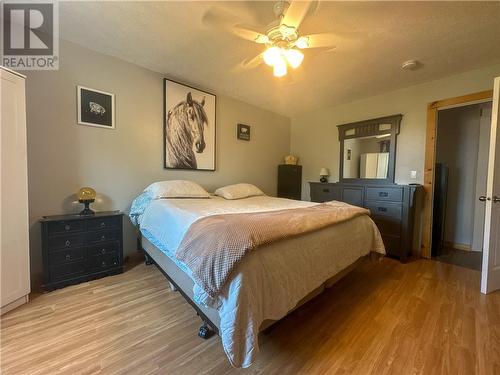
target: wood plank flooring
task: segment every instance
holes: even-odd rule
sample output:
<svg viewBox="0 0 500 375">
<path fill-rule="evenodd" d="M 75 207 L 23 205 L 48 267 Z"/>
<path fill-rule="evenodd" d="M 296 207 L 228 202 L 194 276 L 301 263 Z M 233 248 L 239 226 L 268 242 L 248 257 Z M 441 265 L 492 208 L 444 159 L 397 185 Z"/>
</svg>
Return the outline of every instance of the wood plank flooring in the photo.
<svg viewBox="0 0 500 375">
<path fill-rule="evenodd" d="M 260 354 L 257 362 L 247 370 L 232 369 L 226 359 L 218 336 L 205 341 L 195 336 L 201 320 L 179 294 L 170 291 L 164 278 L 154 266 L 138 265 L 123 274 L 70 287 L 39 296 L 28 304 L 3 316 L 1 320 L 1 374 L 203 374 L 462 374 L 500 374 L 500 292 L 486 296 L 479 294 L 479 272 L 430 260 L 417 260 L 405 265 L 391 259 L 385 259 L 380 263 L 366 262 L 330 289 L 283 320 L 269 333 L 261 336 Z"/>
</svg>

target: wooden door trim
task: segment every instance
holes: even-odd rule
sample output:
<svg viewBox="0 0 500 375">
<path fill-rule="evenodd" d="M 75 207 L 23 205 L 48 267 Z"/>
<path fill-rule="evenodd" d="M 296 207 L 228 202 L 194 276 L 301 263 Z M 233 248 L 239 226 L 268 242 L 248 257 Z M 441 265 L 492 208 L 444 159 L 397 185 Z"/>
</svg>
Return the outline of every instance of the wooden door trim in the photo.
<svg viewBox="0 0 500 375">
<path fill-rule="evenodd" d="M 493 98 L 493 90 L 487 90 L 481 92 L 450 98 L 429 103 L 427 107 L 427 117 L 426 138 L 425 155 L 424 178 L 424 194 L 423 217 L 421 256 L 425 258 L 431 258 L 432 225 L 434 180 L 434 171 L 436 147 L 436 135 L 438 110 L 443 108 L 461 104 L 465 105 L 469 103 L 478 102 Z"/>
</svg>

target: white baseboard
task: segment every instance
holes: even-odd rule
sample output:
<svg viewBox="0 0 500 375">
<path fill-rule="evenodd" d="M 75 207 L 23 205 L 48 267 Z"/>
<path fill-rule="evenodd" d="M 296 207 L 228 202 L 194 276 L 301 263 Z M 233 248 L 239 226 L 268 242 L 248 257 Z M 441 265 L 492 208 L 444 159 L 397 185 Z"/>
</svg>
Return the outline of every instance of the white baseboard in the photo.
<svg viewBox="0 0 500 375">
<path fill-rule="evenodd" d="M 454 243 L 446 241 L 445 243 L 444 243 L 446 247 L 449 247 L 455 249 L 466 251 L 472 251 L 471 246 L 470 244 L 466 244 Z"/>
<path fill-rule="evenodd" d="M 2 315 L 26 303 L 29 301 L 29 295 L 26 295 L 0 308 L 0 315 Z"/>
</svg>

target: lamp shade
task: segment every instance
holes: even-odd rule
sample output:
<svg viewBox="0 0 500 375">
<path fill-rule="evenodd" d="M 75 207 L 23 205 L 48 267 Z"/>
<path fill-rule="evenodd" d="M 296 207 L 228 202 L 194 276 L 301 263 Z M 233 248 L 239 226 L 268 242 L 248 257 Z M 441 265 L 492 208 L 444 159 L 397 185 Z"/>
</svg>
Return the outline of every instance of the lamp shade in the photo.
<svg viewBox="0 0 500 375">
<path fill-rule="evenodd" d="M 319 175 L 322 176 L 330 176 L 330 173 L 328 169 L 326 168 L 321 168 Z"/>
</svg>

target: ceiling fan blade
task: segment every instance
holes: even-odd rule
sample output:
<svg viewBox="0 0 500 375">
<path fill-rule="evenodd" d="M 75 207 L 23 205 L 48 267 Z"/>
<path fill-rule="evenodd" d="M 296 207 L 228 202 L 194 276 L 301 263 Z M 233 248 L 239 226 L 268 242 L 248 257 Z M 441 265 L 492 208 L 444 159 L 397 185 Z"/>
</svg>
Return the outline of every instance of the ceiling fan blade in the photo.
<svg viewBox="0 0 500 375">
<path fill-rule="evenodd" d="M 308 0 L 309 1 L 292 1 L 289 6 L 285 13 L 284 17 L 282 19 L 280 24 L 284 25 L 298 29 L 303 20 L 306 16 L 310 8 L 312 1 Z"/>
<path fill-rule="evenodd" d="M 232 68 L 232 72 L 234 72 L 239 73 L 239 72 L 251 70 L 257 68 L 263 61 L 263 53 L 261 53 L 256 56 L 252 58 L 249 58 L 244 60 L 234 67 Z"/>
<path fill-rule="evenodd" d="M 300 42 L 304 40 L 307 41 L 307 46 L 301 48 L 322 48 L 327 47 L 336 48 L 336 46 L 342 38 L 334 33 L 321 33 L 319 34 L 312 34 L 303 36 L 299 38 L 297 44 L 300 49 Z"/>
<path fill-rule="evenodd" d="M 226 30 L 237 36 L 243 39 L 255 42 L 260 44 L 264 44 L 269 43 L 269 38 L 265 35 L 256 31 L 243 27 L 243 25 L 235 25 L 229 28 Z"/>
<path fill-rule="evenodd" d="M 243 39 L 260 43 L 267 43 L 268 39 L 266 35 L 256 31 L 260 27 L 244 24 L 240 18 L 232 13 L 217 7 L 211 7 L 203 16 L 202 21 L 205 25 L 223 30 L 239 37 Z"/>
</svg>

